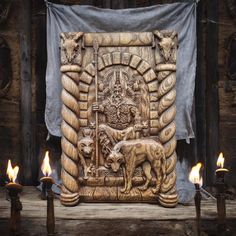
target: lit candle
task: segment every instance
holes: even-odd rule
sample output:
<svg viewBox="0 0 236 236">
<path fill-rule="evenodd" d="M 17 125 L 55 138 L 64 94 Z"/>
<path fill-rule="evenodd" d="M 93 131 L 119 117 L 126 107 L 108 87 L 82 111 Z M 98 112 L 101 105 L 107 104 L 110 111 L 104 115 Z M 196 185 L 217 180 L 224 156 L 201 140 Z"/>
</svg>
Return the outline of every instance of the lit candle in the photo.
<svg viewBox="0 0 236 236">
<path fill-rule="evenodd" d="M 46 190 L 47 196 L 47 220 L 46 225 L 47 223 L 47 229 L 48 235 L 54 235 L 55 224 L 54 207 L 54 201 L 53 203 L 54 197 L 52 189 L 52 185 L 55 183 L 52 177 L 50 177 L 52 170 L 50 164 L 49 153 L 50 152 L 46 151 L 44 159 L 42 164 L 41 169 L 44 175 L 40 180 L 42 183 L 42 188 Z"/>
<path fill-rule="evenodd" d="M 7 174 L 10 181 L 6 186 L 6 188 L 8 191 L 9 196 L 11 201 L 11 208 L 10 227 L 10 231 L 12 235 L 16 235 L 20 234 L 20 212 L 22 209 L 22 205 L 18 194 L 22 191 L 23 187 L 19 184 L 14 181 L 16 181 L 19 170 L 19 167 L 17 166 L 16 165 L 13 169 L 12 166 L 10 159 L 8 162 L 7 170 Z"/>
<path fill-rule="evenodd" d="M 200 177 L 200 170 L 202 166 L 202 164 L 201 163 L 197 163 L 197 165 L 193 166 L 189 175 L 189 181 L 193 183 L 195 185 L 199 185 L 197 186 L 201 187 L 203 183 L 203 181 L 202 177 Z"/>
<path fill-rule="evenodd" d="M 201 163 L 197 163 L 197 165 L 193 166 L 189 175 L 189 179 L 195 186 L 196 191 L 194 199 L 195 201 L 196 217 L 197 235 L 200 236 L 201 234 L 201 199 L 202 197 L 200 191 L 200 189 L 201 185 L 202 187 L 203 181 L 202 177 L 200 177 L 200 170 L 202 166 L 202 164 Z"/>
<path fill-rule="evenodd" d="M 221 152 L 218 157 L 216 165 L 220 168 L 216 169 L 216 174 L 220 172 L 222 172 L 219 174 L 219 178 L 220 176 L 223 177 L 224 177 L 225 173 L 228 172 L 228 169 L 224 168 L 224 162 L 225 160 L 222 152 Z"/>
<path fill-rule="evenodd" d="M 218 227 L 217 227 L 219 235 L 220 234 L 224 233 L 227 231 L 226 220 L 226 212 L 225 193 L 226 186 L 225 183 L 225 175 L 228 171 L 228 169 L 224 168 L 224 162 L 225 160 L 223 156 L 223 153 L 221 152 L 217 160 L 217 161 L 216 165 L 220 168 L 216 169 L 216 185 L 218 192 L 216 196 L 217 200 L 217 205 L 218 223 Z"/>
</svg>

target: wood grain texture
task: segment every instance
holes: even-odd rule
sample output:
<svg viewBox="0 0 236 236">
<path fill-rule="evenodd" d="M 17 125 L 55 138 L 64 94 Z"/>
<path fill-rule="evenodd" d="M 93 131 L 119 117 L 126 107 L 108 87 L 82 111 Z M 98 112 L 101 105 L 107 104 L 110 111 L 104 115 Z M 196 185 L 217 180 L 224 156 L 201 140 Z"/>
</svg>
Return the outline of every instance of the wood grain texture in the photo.
<svg viewBox="0 0 236 236">
<path fill-rule="evenodd" d="M 133 204 L 129 203 L 81 203 L 78 207 L 69 208 L 61 205 L 59 199 L 55 199 L 55 215 L 56 219 L 75 220 L 103 220 L 116 219 L 125 220 L 129 219 L 152 220 L 195 220 L 195 207 L 193 202 L 187 206 L 179 205 L 175 208 L 168 209 L 155 204 L 141 203 L 137 203 Z M 46 216 L 46 201 L 42 201 L 39 196 L 40 192 L 34 187 L 24 187 L 21 196 L 21 201 L 23 205 L 22 215 L 22 219 L 27 218 L 33 218 L 44 219 Z M 216 204 L 213 200 L 202 200 L 202 218 L 206 220 L 210 220 L 216 219 L 217 215 Z M 0 210 L 1 212 L 0 219 L 4 219 L 8 218 L 10 214 L 9 201 L 5 201 L 5 189 L 1 187 L 0 190 Z M 226 209 L 227 213 L 227 219 L 236 219 L 236 201 L 227 201 Z"/>
<path fill-rule="evenodd" d="M 76 194 L 81 195 L 81 200 L 100 202 L 108 201 L 135 202 L 148 201 L 157 203 L 158 197 L 162 205 L 172 207 L 177 204 L 177 196 L 175 187 L 176 181 L 175 167 L 176 163 L 175 117 L 176 109 L 174 104 L 176 96 L 175 88 L 176 78 L 176 55 L 177 45 L 176 32 L 172 31 L 154 32 L 160 38 L 156 45 L 157 50 L 153 54 L 153 34 L 149 32 L 133 33 L 90 33 L 74 32 L 61 34 L 61 43 L 62 101 L 62 152 L 62 180 L 63 184 L 61 198 L 63 204 L 71 206 Z M 122 162 L 117 163 L 119 169 L 113 170 L 118 155 L 122 155 Z M 155 176 L 154 188 L 150 191 L 152 179 L 151 167 Z M 134 173 L 146 160 L 150 166 L 142 165 L 143 171 Z M 158 135 L 158 128 L 160 128 L 161 144 L 155 140 Z M 154 56 L 159 54 L 162 60 L 157 63 Z M 143 191 L 131 186 L 142 185 Z M 138 155 L 142 156 L 141 162 L 136 161 Z M 149 102 L 149 94 L 156 97 Z M 121 172 L 118 176 L 114 174 L 117 170 Z M 94 107 L 98 110 L 94 115 Z M 120 89 L 114 92 L 118 85 Z M 95 127 L 96 133 L 92 134 Z M 84 47 L 82 52 L 82 41 Z"/>
<path fill-rule="evenodd" d="M 166 178 L 162 185 L 161 189 L 161 193 L 159 197 L 159 202 L 164 206 L 174 206 L 178 203 L 178 198 L 175 187 L 176 183 L 176 179 L 175 166 L 177 161 L 176 148 L 176 140 L 175 136 L 176 128 L 175 122 L 176 108 L 175 104 L 176 92 L 175 86 L 176 84 L 176 69 L 175 65 L 176 61 L 175 55 L 177 47 L 177 36 L 176 32 L 159 31 L 155 31 L 154 33 L 156 40 L 156 54 L 159 49 L 161 56 L 160 61 L 156 59 L 156 69 L 158 73 L 159 84 L 158 93 L 159 100 L 158 107 L 158 127 L 159 131 L 158 133 L 160 141 L 164 145 L 165 151 L 166 160 L 168 160 L 166 167 Z"/>
<path fill-rule="evenodd" d="M 61 177 L 63 186 L 62 187 L 61 201 L 64 205 L 71 206 L 75 205 L 79 202 L 79 197 L 78 190 L 79 192 L 78 175 L 78 153 L 77 146 L 78 136 L 77 134 L 79 130 L 80 125 L 79 120 L 79 112 L 80 108 L 78 103 L 79 95 L 78 82 L 79 84 L 79 74 L 81 69 L 80 66 L 82 62 L 80 57 L 81 47 L 79 49 L 79 54 L 77 58 L 75 58 L 75 52 L 78 48 L 78 45 L 74 41 L 74 37 L 81 41 L 82 34 L 78 33 L 68 37 L 65 33 L 61 35 L 62 43 L 62 47 L 61 52 L 63 56 L 62 61 L 61 71 L 63 72 L 62 77 L 62 87 L 63 87 L 61 95 L 63 105 L 61 113 L 62 115 L 62 122 L 61 126 L 62 136 L 61 142 L 62 150 L 61 160 L 62 166 Z"/>
<path fill-rule="evenodd" d="M 235 23 L 228 12 L 227 7 L 225 2 L 219 1 L 219 30 L 218 35 L 219 39 L 218 50 L 218 57 L 219 79 L 218 87 L 219 97 L 219 133 L 220 149 L 224 154 L 226 161 L 225 163 L 230 170 L 230 173 L 227 180 L 228 184 L 232 186 L 236 187 L 236 178 L 235 174 L 236 172 L 235 168 L 236 152 L 236 133 L 235 129 L 236 123 L 236 107 L 232 106 L 232 102 L 234 96 L 232 91 L 226 91 L 226 85 L 227 80 L 226 71 L 226 56 L 225 43 L 227 39 L 232 33 L 236 31 Z"/>
<path fill-rule="evenodd" d="M 206 144 L 206 157 L 207 155 L 206 163 L 207 167 L 206 176 L 206 184 L 213 185 L 214 181 L 214 173 L 216 160 L 219 152 L 219 110 L 218 87 L 217 89 L 218 81 L 218 25 L 208 20 L 207 25 L 206 52 L 206 124 L 207 128 L 206 137 L 207 137 Z M 207 18 L 212 20 L 218 22 L 218 5 L 219 1 L 217 0 L 212 1 L 208 0 L 206 3 L 207 14 Z"/>
<path fill-rule="evenodd" d="M 153 37 L 152 38 L 152 33 L 148 32 L 132 33 L 126 32 L 128 33 L 97 33 L 86 33 L 84 37 L 84 45 L 87 46 L 93 46 L 93 39 L 95 35 L 96 35 L 98 39 L 98 43 L 100 47 L 105 46 L 148 46 L 152 45 Z"/>
<path fill-rule="evenodd" d="M 37 170 L 35 150 L 35 142 L 34 117 L 32 114 L 32 89 L 31 56 L 31 5 L 31 1 L 21 1 L 21 11 L 20 18 L 22 26 L 20 32 L 20 49 L 21 71 L 21 121 L 22 143 L 22 164 L 24 169 L 23 176 L 24 183 L 28 185 L 34 183 L 37 178 Z"/>
</svg>

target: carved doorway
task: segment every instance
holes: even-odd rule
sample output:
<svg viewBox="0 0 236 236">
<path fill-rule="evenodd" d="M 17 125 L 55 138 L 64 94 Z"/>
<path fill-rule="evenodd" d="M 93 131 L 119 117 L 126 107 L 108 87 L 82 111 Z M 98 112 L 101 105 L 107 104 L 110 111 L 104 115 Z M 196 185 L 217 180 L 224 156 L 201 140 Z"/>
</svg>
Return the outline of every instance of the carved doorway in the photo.
<svg viewBox="0 0 236 236">
<path fill-rule="evenodd" d="M 76 205 L 79 201 L 88 202 L 158 202 L 165 207 L 174 207 L 178 201 L 176 190 L 176 176 L 175 169 L 176 161 L 175 116 L 176 112 L 175 99 L 177 34 L 173 31 L 153 31 L 155 32 L 129 33 L 62 33 L 61 41 L 62 103 L 62 172 L 61 177 L 63 183 L 61 197 L 62 204 L 69 206 Z"/>
</svg>

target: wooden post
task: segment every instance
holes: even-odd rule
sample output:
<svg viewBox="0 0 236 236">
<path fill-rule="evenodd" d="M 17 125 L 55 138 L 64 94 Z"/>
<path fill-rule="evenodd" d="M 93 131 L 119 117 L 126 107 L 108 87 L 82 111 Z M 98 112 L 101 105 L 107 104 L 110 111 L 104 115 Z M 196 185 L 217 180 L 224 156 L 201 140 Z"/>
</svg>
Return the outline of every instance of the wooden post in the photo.
<svg viewBox="0 0 236 236">
<path fill-rule="evenodd" d="M 206 3 L 207 30 L 206 45 L 206 138 L 207 136 L 206 143 L 206 179 L 207 185 L 213 185 L 214 179 L 214 172 L 216 163 L 216 159 L 218 154 L 219 148 L 219 115 L 218 92 L 218 23 L 218 0 L 207 0 Z"/>
<path fill-rule="evenodd" d="M 31 79 L 31 0 L 21 0 L 21 8 L 19 12 L 21 12 L 21 27 L 19 31 L 20 37 L 20 49 L 21 71 L 20 75 L 21 79 L 21 130 L 22 154 L 21 158 L 22 162 L 22 167 L 23 181 L 25 185 L 30 185 L 34 183 L 35 177 L 35 173 L 37 176 L 37 171 L 34 171 L 33 167 L 37 167 L 37 160 L 34 154 L 34 149 L 33 145 L 34 143 L 34 139 L 32 121 L 32 102 Z"/>
</svg>

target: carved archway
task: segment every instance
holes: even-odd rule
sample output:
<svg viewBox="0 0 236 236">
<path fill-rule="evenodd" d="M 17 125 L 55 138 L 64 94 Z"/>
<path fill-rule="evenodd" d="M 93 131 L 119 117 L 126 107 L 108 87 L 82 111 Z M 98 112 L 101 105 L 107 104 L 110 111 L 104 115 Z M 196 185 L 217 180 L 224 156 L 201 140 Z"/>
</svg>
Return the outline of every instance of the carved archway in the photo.
<svg viewBox="0 0 236 236">
<path fill-rule="evenodd" d="M 147 85 L 150 98 L 150 134 L 156 135 L 158 132 L 158 113 L 157 109 L 158 103 L 157 105 L 158 99 L 158 79 L 155 72 L 150 65 L 150 64 L 140 57 L 140 56 L 129 53 L 124 53 L 117 51 L 104 54 L 98 57 L 98 70 L 101 71 L 107 68 L 112 66 L 117 65 L 127 66 L 137 71 L 143 78 Z M 87 114 L 88 106 L 88 99 L 89 87 L 93 81 L 95 73 L 95 68 L 93 63 L 89 63 L 85 68 L 80 77 L 79 85 L 80 91 L 79 101 L 80 107 L 80 126 L 87 126 L 88 124 Z"/>
</svg>

